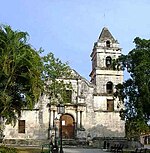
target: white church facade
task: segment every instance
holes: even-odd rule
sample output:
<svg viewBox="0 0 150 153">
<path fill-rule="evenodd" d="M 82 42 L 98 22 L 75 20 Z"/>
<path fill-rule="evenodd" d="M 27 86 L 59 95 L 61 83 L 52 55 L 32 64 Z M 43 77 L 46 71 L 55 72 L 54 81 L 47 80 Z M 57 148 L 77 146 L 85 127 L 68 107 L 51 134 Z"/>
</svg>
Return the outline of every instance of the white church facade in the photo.
<svg viewBox="0 0 150 153">
<path fill-rule="evenodd" d="M 69 96 L 70 103 L 65 104 L 65 113 L 61 116 L 62 120 L 62 133 L 63 139 L 86 139 L 89 135 L 91 138 L 100 137 L 107 137 L 111 138 L 118 137 L 123 138 L 125 135 L 125 122 L 121 120 L 119 111 L 123 108 L 123 104 L 119 100 L 114 98 L 113 94 L 115 91 L 115 85 L 123 82 L 123 70 L 114 70 L 112 66 L 113 60 L 117 58 L 121 55 L 121 49 L 118 42 L 114 38 L 107 28 L 103 28 L 101 33 L 92 50 L 91 57 L 92 65 L 92 69 L 90 74 L 91 80 L 89 81 L 82 77 L 77 72 L 73 70 L 75 77 L 76 78 L 68 80 L 71 82 L 73 90 L 69 92 L 70 98 Z M 10 125 L 4 125 L 4 142 L 14 144 L 18 143 L 31 144 L 40 144 L 40 142 L 48 140 L 56 131 L 59 138 L 59 120 L 55 120 L 60 118 L 60 116 L 57 111 L 57 107 L 54 105 L 48 105 L 49 101 L 48 96 L 44 95 L 40 98 L 39 102 L 32 111 L 28 110 L 23 110 L 22 115 L 20 119 L 14 127 Z"/>
</svg>

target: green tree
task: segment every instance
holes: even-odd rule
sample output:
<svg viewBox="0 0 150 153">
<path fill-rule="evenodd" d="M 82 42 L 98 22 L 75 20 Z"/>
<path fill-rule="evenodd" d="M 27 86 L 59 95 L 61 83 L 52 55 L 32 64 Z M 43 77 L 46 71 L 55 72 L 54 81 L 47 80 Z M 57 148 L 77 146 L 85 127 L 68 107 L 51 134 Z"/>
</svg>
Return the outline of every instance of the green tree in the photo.
<svg viewBox="0 0 150 153">
<path fill-rule="evenodd" d="M 43 77 L 42 77 L 44 81 L 44 91 L 49 98 L 50 100 L 50 104 L 67 103 L 68 101 L 68 94 L 66 91 L 66 90 L 71 91 L 72 89 L 72 88 L 71 84 L 69 80 L 72 76 L 71 74 L 71 70 L 67 63 L 63 63 L 59 58 L 55 58 L 53 53 L 50 53 L 43 57 L 42 56 L 42 60 L 44 64 Z"/>
<path fill-rule="evenodd" d="M 34 105 L 38 100 L 41 92 L 42 86 L 41 73 L 42 75 L 43 65 L 41 59 L 37 51 L 34 49 L 27 43 L 28 36 L 27 32 L 13 31 L 10 26 L 5 25 L 1 25 L 0 28 L 0 116 L 4 117 L 7 121 L 7 123 L 15 123 L 16 119 L 21 115 L 21 109 L 26 108 L 31 109 L 35 106 Z"/>
<path fill-rule="evenodd" d="M 126 121 L 126 131 L 127 137 L 131 138 L 132 137 L 138 137 L 142 132 L 146 132 L 147 129 L 148 131 L 148 124 L 147 124 L 150 118 L 150 66 L 150 40 L 148 40 L 142 39 L 138 37 L 134 39 L 135 46 L 136 47 L 127 54 L 129 55 L 123 55 L 119 58 L 117 62 L 120 64 L 121 63 L 122 68 L 128 70 L 126 71 L 130 74 L 130 78 L 123 83 L 122 85 L 120 84 L 116 86 L 116 91 L 115 96 L 119 97 L 124 103 L 125 105 L 125 109 L 120 111 L 121 117 L 123 117 Z"/>
<path fill-rule="evenodd" d="M 71 91 L 72 89 L 72 87 L 69 80 L 71 76 L 71 70 L 67 63 L 62 63 L 62 62 L 59 58 L 55 58 L 53 53 L 50 53 L 43 57 L 42 56 L 42 60 L 44 67 L 43 72 L 42 79 L 44 82 L 44 87 L 43 94 L 47 96 L 49 99 L 49 103 L 47 103 L 47 107 L 51 108 L 52 105 L 57 105 L 61 103 L 62 104 L 70 102 L 71 98 L 68 100 L 68 94 L 66 91 L 66 90 Z M 51 126 L 49 121 L 48 134 L 48 139 L 50 139 L 50 134 Z M 51 118 L 51 113 L 49 113 L 49 118 Z M 72 96 L 70 95 L 69 95 L 70 98 Z"/>
</svg>

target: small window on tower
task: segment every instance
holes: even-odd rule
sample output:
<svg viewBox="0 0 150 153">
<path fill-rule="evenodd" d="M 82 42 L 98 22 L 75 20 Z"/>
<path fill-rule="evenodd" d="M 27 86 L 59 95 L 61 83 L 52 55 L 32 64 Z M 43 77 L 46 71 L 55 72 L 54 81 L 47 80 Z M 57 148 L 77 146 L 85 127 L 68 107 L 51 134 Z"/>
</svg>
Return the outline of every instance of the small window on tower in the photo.
<svg viewBox="0 0 150 153">
<path fill-rule="evenodd" d="M 106 47 L 110 47 L 110 41 L 108 39 L 106 42 Z"/>
<path fill-rule="evenodd" d="M 18 133 L 25 133 L 25 120 L 19 120 L 18 123 Z"/>
<path fill-rule="evenodd" d="M 112 58 L 109 56 L 107 56 L 106 59 L 106 67 L 110 67 L 112 63 Z"/>
<path fill-rule="evenodd" d="M 113 92 L 113 84 L 110 80 L 109 82 L 107 82 L 106 86 L 106 90 L 108 94 L 112 94 Z"/>
<path fill-rule="evenodd" d="M 110 112 L 114 111 L 114 103 L 113 99 L 107 99 L 107 111 L 112 111 Z"/>
</svg>

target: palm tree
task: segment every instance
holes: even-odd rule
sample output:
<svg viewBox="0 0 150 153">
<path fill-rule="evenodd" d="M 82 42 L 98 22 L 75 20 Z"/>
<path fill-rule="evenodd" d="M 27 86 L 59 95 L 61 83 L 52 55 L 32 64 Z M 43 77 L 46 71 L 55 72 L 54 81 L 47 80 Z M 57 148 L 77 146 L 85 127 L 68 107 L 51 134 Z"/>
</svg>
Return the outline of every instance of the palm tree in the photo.
<svg viewBox="0 0 150 153">
<path fill-rule="evenodd" d="M 23 108 L 27 108 L 32 109 L 37 101 L 41 92 L 42 86 L 41 74 L 43 65 L 42 64 L 41 59 L 37 51 L 30 46 L 27 42 L 28 35 L 26 32 L 14 31 L 12 30 L 10 26 L 5 25 L 1 25 L 0 28 L 0 116 L 4 116 L 8 123 L 15 123 L 16 119 L 21 115 L 21 109 Z"/>
</svg>

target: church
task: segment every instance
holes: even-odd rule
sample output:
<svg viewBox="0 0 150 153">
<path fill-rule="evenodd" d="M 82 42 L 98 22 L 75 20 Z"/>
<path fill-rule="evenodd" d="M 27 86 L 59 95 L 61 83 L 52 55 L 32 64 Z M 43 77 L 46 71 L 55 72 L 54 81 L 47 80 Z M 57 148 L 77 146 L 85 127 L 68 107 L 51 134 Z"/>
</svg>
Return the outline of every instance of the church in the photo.
<svg viewBox="0 0 150 153">
<path fill-rule="evenodd" d="M 49 100 L 46 95 L 42 95 L 38 103 L 33 110 L 23 110 L 22 115 L 15 126 L 7 125 L 3 125 L 4 133 L 4 142 L 7 144 L 15 144 L 38 145 L 47 141 L 53 135 L 59 137 L 59 121 L 61 117 L 62 123 L 62 136 L 63 140 L 67 139 L 70 140 L 83 139 L 87 139 L 87 137 L 94 138 L 123 138 L 125 135 L 125 121 L 121 120 L 119 111 L 124 107 L 123 103 L 117 99 L 112 96 L 115 91 L 115 86 L 119 83 L 123 83 L 123 70 L 114 70 L 112 64 L 114 59 L 118 58 L 121 54 L 121 49 L 118 42 L 105 26 L 102 30 L 98 39 L 94 44 L 93 48 L 90 55 L 92 64 L 92 69 L 90 73 L 90 81 L 87 80 L 79 74 L 74 70 L 72 70 L 75 76 L 74 78 L 69 80 L 71 82 L 73 90 L 67 91 L 68 95 L 68 99 L 70 102 L 65 104 L 65 111 L 62 115 L 58 114 L 57 107 L 54 105 L 49 105 Z"/>
</svg>

